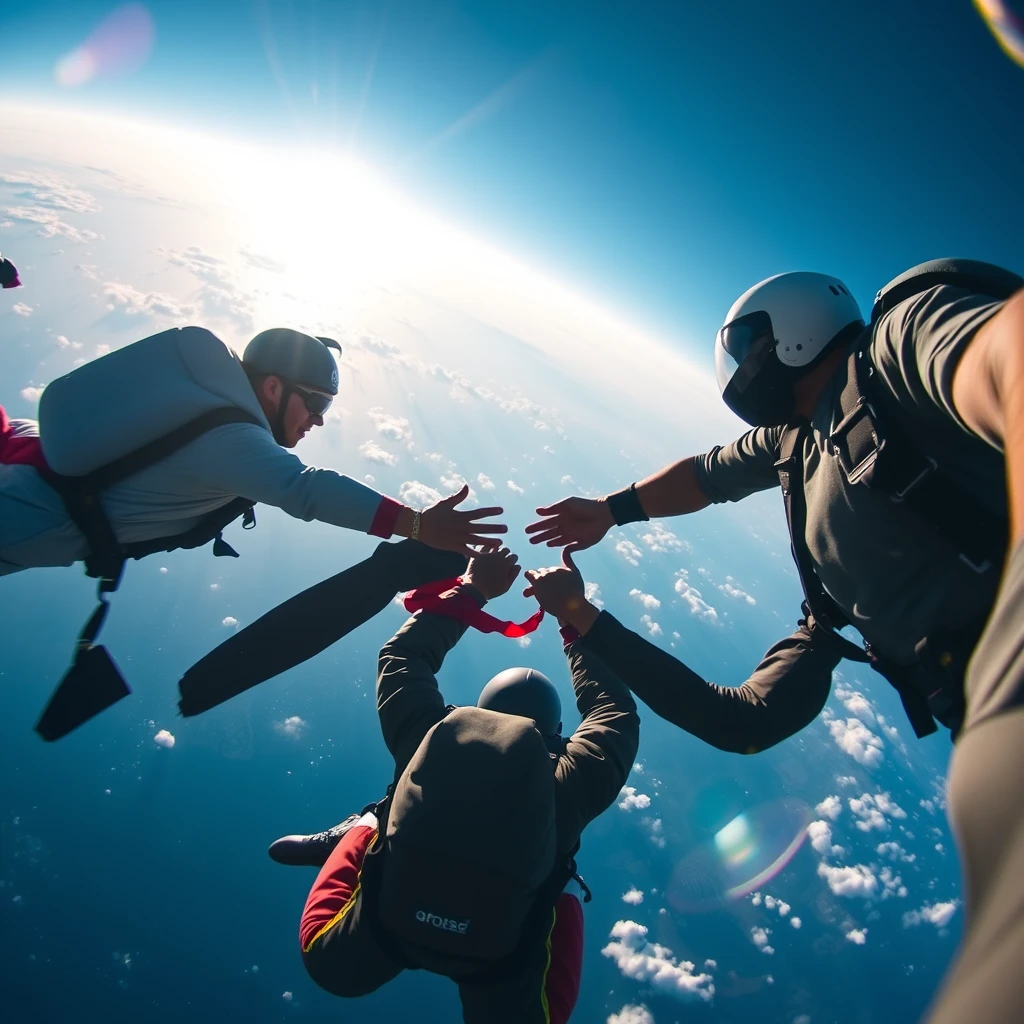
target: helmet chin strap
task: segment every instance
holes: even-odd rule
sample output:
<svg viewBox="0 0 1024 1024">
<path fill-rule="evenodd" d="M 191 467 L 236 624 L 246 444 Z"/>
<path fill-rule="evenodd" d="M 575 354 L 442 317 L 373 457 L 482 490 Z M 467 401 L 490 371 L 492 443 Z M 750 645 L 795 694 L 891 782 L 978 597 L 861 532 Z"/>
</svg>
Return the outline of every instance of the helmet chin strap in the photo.
<svg viewBox="0 0 1024 1024">
<path fill-rule="evenodd" d="M 272 433 L 275 440 L 280 446 L 286 446 L 285 421 L 290 398 L 294 392 L 293 386 L 282 379 L 282 390 L 276 418 L 272 426 Z"/>
</svg>

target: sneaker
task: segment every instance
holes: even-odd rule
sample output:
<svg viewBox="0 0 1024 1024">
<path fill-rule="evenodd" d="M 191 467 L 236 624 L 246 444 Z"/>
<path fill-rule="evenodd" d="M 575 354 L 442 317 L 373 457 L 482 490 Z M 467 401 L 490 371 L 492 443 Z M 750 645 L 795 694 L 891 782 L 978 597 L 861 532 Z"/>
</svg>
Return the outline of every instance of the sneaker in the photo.
<svg viewBox="0 0 1024 1024">
<path fill-rule="evenodd" d="M 341 823 L 327 830 L 309 835 L 291 835 L 280 838 L 271 844 L 268 851 L 270 857 L 278 863 L 294 866 L 322 867 L 345 834 L 361 819 L 362 815 L 358 813 L 349 816 Z"/>
</svg>

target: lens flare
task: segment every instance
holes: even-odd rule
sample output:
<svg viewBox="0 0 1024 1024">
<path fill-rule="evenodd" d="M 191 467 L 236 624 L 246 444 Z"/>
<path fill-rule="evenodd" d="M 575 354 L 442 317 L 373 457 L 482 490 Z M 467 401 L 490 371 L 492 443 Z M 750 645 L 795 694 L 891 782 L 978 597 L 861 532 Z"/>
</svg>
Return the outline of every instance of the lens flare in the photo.
<svg viewBox="0 0 1024 1024">
<path fill-rule="evenodd" d="M 668 900 L 675 909 L 685 912 L 712 910 L 730 900 L 737 899 L 761 887 L 784 868 L 802 845 L 812 815 L 810 807 L 798 798 L 782 798 L 736 815 L 677 865 L 666 891 Z"/>
<path fill-rule="evenodd" d="M 1024 67 L 1024 11 L 1019 0 L 1011 5 L 1007 0 L 973 0 L 976 8 L 997 41 L 1004 53 L 1020 66 Z"/>
<path fill-rule="evenodd" d="M 98 24 L 83 44 L 61 58 L 55 69 L 55 77 L 58 84 L 68 88 L 75 88 L 99 78 L 133 73 L 143 66 L 151 53 L 155 37 L 155 29 L 152 17 L 144 5 L 133 3 L 117 8 Z"/>
</svg>

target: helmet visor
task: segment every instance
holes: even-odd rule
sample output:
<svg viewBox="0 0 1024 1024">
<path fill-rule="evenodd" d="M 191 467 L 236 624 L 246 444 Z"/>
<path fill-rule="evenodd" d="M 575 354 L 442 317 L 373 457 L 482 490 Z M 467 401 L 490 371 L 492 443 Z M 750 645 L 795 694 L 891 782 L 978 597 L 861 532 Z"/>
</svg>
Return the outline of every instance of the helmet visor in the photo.
<svg viewBox="0 0 1024 1024">
<path fill-rule="evenodd" d="M 331 406 L 333 401 L 333 397 L 324 393 L 312 391 L 293 385 L 293 390 L 301 399 L 308 413 L 314 417 L 323 417 Z"/>
<path fill-rule="evenodd" d="M 715 349 L 715 372 L 720 391 L 724 393 L 731 383 L 734 392 L 742 394 L 761 370 L 777 343 L 769 314 L 763 310 L 749 313 L 723 326 L 717 334 Z"/>
</svg>

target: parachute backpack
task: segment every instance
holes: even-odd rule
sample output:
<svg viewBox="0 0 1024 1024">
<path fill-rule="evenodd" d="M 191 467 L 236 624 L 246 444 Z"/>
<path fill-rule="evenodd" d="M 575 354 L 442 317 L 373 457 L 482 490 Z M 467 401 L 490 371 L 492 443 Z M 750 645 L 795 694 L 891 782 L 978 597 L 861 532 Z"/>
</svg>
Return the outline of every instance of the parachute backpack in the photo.
<svg viewBox="0 0 1024 1024">
<path fill-rule="evenodd" d="M 165 331 L 105 355 L 50 383 L 40 401 L 40 441 L 47 466 L 39 474 L 59 495 L 69 516 L 87 540 L 86 575 L 98 579 L 98 604 L 77 640 L 73 663 L 52 696 L 34 729 L 47 741 L 59 739 L 132 692 L 105 648 L 95 643 L 109 609 L 107 596 L 119 588 L 126 561 L 165 551 L 202 546 L 213 540 L 213 555 L 237 557 L 237 552 L 220 536 L 224 528 L 241 517 L 245 530 L 255 526 L 254 501 L 240 496 L 200 518 L 191 528 L 179 534 L 133 543 L 119 543 L 101 501 L 102 492 L 171 455 L 209 431 L 226 424 L 247 423 L 267 428 L 259 404 L 240 363 L 217 337 L 204 328 L 188 327 Z"/>
<path fill-rule="evenodd" d="M 378 836 L 363 865 L 363 890 L 379 944 L 401 965 L 435 972 L 457 981 L 497 979 L 516 969 L 534 939 L 542 942 L 557 898 L 575 872 L 573 858 L 557 859 L 553 758 L 531 719 L 473 707 L 455 708 L 428 732 L 382 808 Z"/>
</svg>

